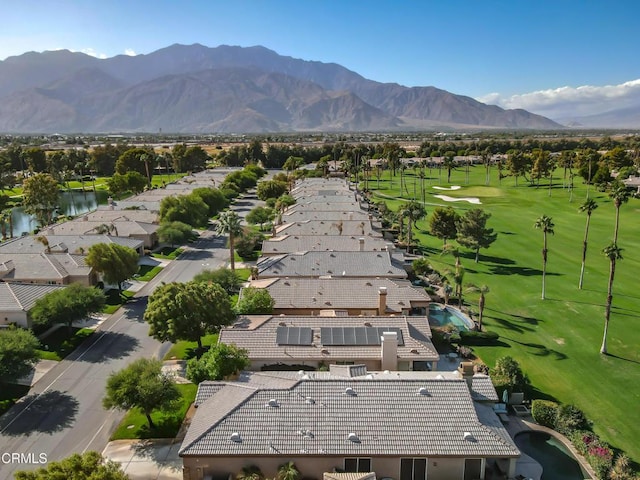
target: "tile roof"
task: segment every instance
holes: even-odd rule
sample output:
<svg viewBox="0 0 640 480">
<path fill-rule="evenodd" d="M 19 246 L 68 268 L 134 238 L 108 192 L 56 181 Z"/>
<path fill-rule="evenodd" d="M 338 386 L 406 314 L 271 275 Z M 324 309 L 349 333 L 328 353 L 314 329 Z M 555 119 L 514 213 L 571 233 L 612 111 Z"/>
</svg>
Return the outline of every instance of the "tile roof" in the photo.
<svg viewBox="0 0 640 480">
<path fill-rule="evenodd" d="M 313 200 L 298 200 L 297 203 L 288 208 L 285 212 L 287 213 L 291 211 L 303 210 L 310 211 L 340 211 L 349 210 L 358 211 L 362 210 L 361 204 L 357 201 L 334 203 L 328 200 L 322 201 L 311 201 Z"/>
<path fill-rule="evenodd" d="M 35 303 L 38 299 L 51 292 L 64 287 L 59 285 L 30 284 L 10 283 L 0 282 L 0 312 L 19 311 L 27 311 L 32 308 Z"/>
<path fill-rule="evenodd" d="M 413 287 L 409 281 L 380 278 L 363 279 L 359 278 L 295 278 L 276 278 L 252 281 L 251 285 L 260 288 L 266 288 L 275 301 L 274 309 L 292 309 L 296 308 L 326 310 L 344 309 L 349 308 L 376 309 L 378 305 L 379 287 L 387 287 L 386 312 L 400 314 L 415 305 L 425 306 L 431 299 L 424 289 Z"/>
<path fill-rule="evenodd" d="M 330 211 L 299 209 L 287 210 L 282 216 L 282 223 L 290 223 L 309 220 L 319 220 L 330 221 L 349 220 L 368 221 L 369 212 L 362 210 L 350 210 L 350 209 Z"/>
<path fill-rule="evenodd" d="M 360 317 L 274 316 L 260 322 L 251 322 L 251 316 L 240 317 L 233 326 L 222 329 L 219 335 L 219 342 L 238 346 L 248 350 L 249 359 L 278 362 L 285 358 L 292 360 L 353 360 L 360 361 L 381 359 L 381 345 L 337 345 L 323 346 L 320 332 L 321 327 L 373 327 L 400 328 L 405 345 L 398 345 L 398 359 L 405 360 L 437 361 L 439 356 L 431 341 L 431 331 L 426 317 L 411 316 L 405 317 Z M 311 328 L 313 341 L 310 345 L 277 345 L 276 340 L 277 329 L 284 325 L 290 327 Z"/>
<path fill-rule="evenodd" d="M 472 379 L 472 384 L 471 389 L 474 400 L 481 401 L 486 401 L 497 402 L 499 399 L 496 391 L 489 376 L 481 374 L 475 374 Z"/>
<path fill-rule="evenodd" d="M 276 227 L 276 232 L 278 236 L 285 235 L 290 235 L 327 236 L 331 235 L 340 236 L 350 236 L 354 235 L 382 237 L 382 234 L 373 230 L 369 219 L 361 220 L 340 220 L 336 221 L 314 220 L 309 220 L 286 224 L 281 225 Z M 342 233 L 340 233 L 340 223 L 342 227 Z"/>
<path fill-rule="evenodd" d="M 372 251 L 344 252 L 313 251 L 311 252 L 291 253 L 273 256 L 261 257 L 256 264 L 261 278 L 295 276 L 315 277 L 322 276 L 355 277 L 384 277 L 407 278 L 407 273 L 387 251 L 377 252 Z"/>
<path fill-rule="evenodd" d="M 413 380 L 398 378 L 394 380 L 364 379 L 321 380 L 317 379 L 299 380 L 290 388 L 240 387 L 236 384 L 227 384 L 200 405 L 180 449 L 180 456 L 281 455 L 324 455 L 367 456 L 374 455 L 506 457 L 517 457 L 520 453 L 516 446 L 492 427 L 480 421 L 465 381 L 460 379 L 438 379 L 426 378 Z M 357 441 L 347 440 L 351 432 L 357 436 Z M 238 441 L 230 439 L 233 433 L 238 433 Z M 348 394 L 346 389 L 351 389 L 355 394 Z"/>
<path fill-rule="evenodd" d="M 129 221 L 135 221 L 147 223 L 159 223 L 159 213 L 157 212 L 146 210 L 124 210 L 108 209 L 106 210 L 98 210 L 78 216 L 76 220 L 80 221 L 85 218 L 89 221 L 96 221 L 108 224 L 112 222 Z"/>
<path fill-rule="evenodd" d="M 262 250 L 263 254 L 276 254 L 293 252 L 316 251 L 360 251 L 360 238 L 364 238 L 363 251 L 380 251 L 385 249 L 390 243 L 382 238 L 378 237 L 351 235 L 329 235 L 320 237 L 304 235 L 282 235 L 264 241 Z"/>
<path fill-rule="evenodd" d="M 105 224 L 105 221 L 90 221 L 81 219 L 66 222 L 59 224 L 53 225 L 42 231 L 43 235 L 85 235 L 96 234 L 96 229 Z M 124 221 L 123 220 L 110 222 L 117 228 L 117 236 L 128 237 L 132 235 L 148 234 L 157 231 L 160 225 L 135 221 Z"/>
<path fill-rule="evenodd" d="M 113 243 L 137 249 L 143 246 L 143 241 L 131 238 L 102 235 L 48 235 L 45 230 L 42 234 L 47 237 L 51 251 L 57 253 L 70 253 L 74 254 L 78 253 L 82 250 L 86 254 L 91 246 L 98 243 Z M 16 238 L 0 244 L 0 254 L 40 253 L 45 251 L 46 247 L 40 242 L 36 240 L 36 236 L 31 235 Z"/>
<path fill-rule="evenodd" d="M 41 253 L 28 253 L 8 254 L 0 253 L 0 278 L 6 281 L 49 281 L 62 280 L 70 276 L 88 276 L 91 272 L 91 268 L 85 264 L 83 256 L 64 253 L 54 253 L 48 254 L 43 252 Z"/>
</svg>

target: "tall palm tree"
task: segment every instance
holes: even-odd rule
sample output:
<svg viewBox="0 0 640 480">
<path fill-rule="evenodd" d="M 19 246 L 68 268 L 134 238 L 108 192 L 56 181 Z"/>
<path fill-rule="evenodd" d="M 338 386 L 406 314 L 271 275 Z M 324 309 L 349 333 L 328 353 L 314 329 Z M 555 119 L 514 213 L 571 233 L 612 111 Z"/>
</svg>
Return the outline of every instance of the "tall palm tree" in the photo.
<svg viewBox="0 0 640 480">
<path fill-rule="evenodd" d="M 629 201 L 630 196 L 630 192 L 623 184 L 618 182 L 612 186 L 609 196 L 613 201 L 616 209 L 615 224 L 613 240 L 613 244 L 617 244 L 618 233 L 619 223 L 619 214 L 621 205 Z"/>
<path fill-rule="evenodd" d="M 485 300 L 486 294 L 490 292 L 489 286 L 485 285 L 477 286 L 470 283 L 467 287 L 467 291 L 473 293 L 479 293 L 478 308 L 478 315 L 479 313 L 478 324 L 479 330 L 482 331 L 483 319 L 483 314 L 485 306 Z"/>
<path fill-rule="evenodd" d="M 241 219 L 238 214 L 231 210 L 226 210 L 219 215 L 216 231 L 216 234 L 221 235 L 229 234 L 230 267 L 232 271 L 235 271 L 235 264 L 234 251 L 235 237 L 241 233 Z"/>
<path fill-rule="evenodd" d="M 588 199 L 579 207 L 579 211 L 587 214 L 587 218 L 586 222 L 585 233 L 583 242 L 582 257 L 582 261 L 579 282 L 579 289 L 582 289 L 586 258 L 587 251 L 588 237 L 590 222 L 591 215 L 596 208 L 598 208 L 598 204 L 592 199 Z"/>
<path fill-rule="evenodd" d="M 455 287 L 454 294 L 458 296 L 459 306 L 462 307 L 462 283 L 464 276 L 465 270 L 460 261 L 461 253 L 458 247 L 450 244 L 444 246 L 441 255 L 452 255 L 455 259 L 455 269 L 453 273 L 453 278 Z"/>
<path fill-rule="evenodd" d="M 542 255 L 543 259 L 542 282 L 542 293 L 541 297 L 544 301 L 545 297 L 546 266 L 548 254 L 547 241 L 547 234 L 554 234 L 554 223 L 552 222 L 552 218 L 545 215 L 543 215 L 537 219 L 534 225 L 534 227 L 543 231 L 543 244 Z"/>
<path fill-rule="evenodd" d="M 610 260 L 610 269 L 607 294 L 607 298 L 605 310 L 605 321 L 602 345 L 601 344 L 600 353 L 605 354 L 607 353 L 607 340 L 608 328 L 612 303 L 612 291 L 616 265 L 616 261 L 623 258 L 621 254 L 622 249 L 618 247 L 616 243 L 613 242 L 603 249 L 604 255 Z"/>
<path fill-rule="evenodd" d="M 402 205 L 399 210 L 399 215 L 407 219 L 407 243 L 409 248 L 411 248 L 412 240 L 412 229 L 416 227 L 416 222 L 421 219 L 425 217 L 427 212 L 422 204 L 416 201 L 411 201 L 407 203 Z"/>
</svg>

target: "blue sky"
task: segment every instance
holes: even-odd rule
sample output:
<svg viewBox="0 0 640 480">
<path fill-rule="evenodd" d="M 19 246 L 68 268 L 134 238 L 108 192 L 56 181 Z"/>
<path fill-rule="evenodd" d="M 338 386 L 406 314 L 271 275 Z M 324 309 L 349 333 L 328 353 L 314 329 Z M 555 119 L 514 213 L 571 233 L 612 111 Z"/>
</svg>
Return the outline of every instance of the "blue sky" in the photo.
<svg viewBox="0 0 640 480">
<path fill-rule="evenodd" d="M 579 109 L 612 98 L 626 102 L 630 91 L 639 98 L 640 80 L 640 36 L 636 31 L 640 2 L 623 0 L 605 2 L 600 0 L 417 0 L 413 1 L 305 0 L 212 0 L 206 1 L 172 0 L 46 0 L 0 0 L 3 18 L 0 33 L 0 59 L 30 51 L 40 51 L 64 48 L 108 57 L 120 54 L 145 54 L 174 43 L 199 43 L 212 47 L 222 44 L 246 46 L 262 45 L 281 54 L 309 60 L 338 63 L 370 79 L 412 86 L 433 86 L 507 107 L 522 107 L 545 114 L 581 102 Z"/>
</svg>

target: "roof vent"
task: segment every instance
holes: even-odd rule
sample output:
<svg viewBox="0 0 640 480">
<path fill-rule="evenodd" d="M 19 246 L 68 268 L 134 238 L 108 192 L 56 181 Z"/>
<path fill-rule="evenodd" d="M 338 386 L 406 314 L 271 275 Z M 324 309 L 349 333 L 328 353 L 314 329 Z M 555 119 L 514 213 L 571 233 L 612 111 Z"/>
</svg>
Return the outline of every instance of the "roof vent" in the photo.
<svg viewBox="0 0 640 480">
<path fill-rule="evenodd" d="M 286 323 L 284 322 L 279 322 L 279 326 L 286 326 Z"/>
<path fill-rule="evenodd" d="M 413 349 L 409 352 L 413 354 L 417 354 L 419 353 L 417 349 Z"/>
<path fill-rule="evenodd" d="M 390 372 L 390 370 L 384 370 L 383 374 L 384 373 L 385 374 L 389 374 Z"/>
<path fill-rule="evenodd" d="M 279 407 L 280 405 L 277 400 L 278 399 L 270 399 L 267 404 L 267 406 L 272 407 Z"/>
<path fill-rule="evenodd" d="M 463 437 L 463 438 L 465 441 L 474 442 L 476 441 L 475 437 L 469 432 L 464 432 Z"/>
<path fill-rule="evenodd" d="M 366 322 L 365 321 L 364 326 L 369 327 L 373 326 L 372 325 L 370 322 Z"/>
<path fill-rule="evenodd" d="M 312 405 L 316 403 L 315 400 L 311 397 L 306 397 L 305 399 L 305 403 Z"/>
<path fill-rule="evenodd" d="M 300 375 L 304 375 L 304 370 L 299 370 L 298 373 Z"/>
<path fill-rule="evenodd" d="M 239 433 L 237 432 L 233 432 L 230 437 L 230 440 L 237 443 L 241 443 L 242 441 L 242 439 Z"/>
<path fill-rule="evenodd" d="M 435 377 L 438 380 L 443 380 L 446 378 L 443 375 L 439 374 Z"/>
<path fill-rule="evenodd" d="M 303 380 L 308 380 L 310 378 L 308 374 L 304 374 L 301 378 Z"/>
<path fill-rule="evenodd" d="M 344 393 L 346 394 L 344 395 L 353 396 L 357 396 L 356 392 L 350 387 L 346 387 Z"/>
<path fill-rule="evenodd" d="M 352 432 L 348 434 L 348 440 L 354 443 L 360 443 L 360 439 L 359 438 L 355 433 Z"/>
<path fill-rule="evenodd" d="M 419 395 L 426 396 L 430 396 L 430 395 L 426 387 L 421 387 L 418 392 Z"/>
<path fill-rule="evenodd" d="M 375 379 L 374 378 L 373 374 L 367 374 L 365 378 L 369 380 Z"/>
</svg>

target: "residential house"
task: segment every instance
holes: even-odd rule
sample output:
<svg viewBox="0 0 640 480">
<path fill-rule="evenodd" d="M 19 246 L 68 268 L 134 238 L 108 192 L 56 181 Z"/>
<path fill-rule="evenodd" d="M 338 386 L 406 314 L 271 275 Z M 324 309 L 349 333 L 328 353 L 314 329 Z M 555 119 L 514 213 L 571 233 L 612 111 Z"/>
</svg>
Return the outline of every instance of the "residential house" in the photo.
<svg viewBox="0 0 640 480">
<path fill-rule="evenodd" d="M 431 341 L 431 333 L 428 318 L 420 316 L 402 317 L 379 316 L 371 317 L 338 317 L 247 315 L 238 318 L 233 325 L 220 331 L 219 342 L 236 346 L 247 350 L 250 361 L 250 370 L 259 370 L 284 364 L 293 366 L 298 365 L 316 369 L 324 365 L 341 364 L 364 364 L 368 370 L 436 370 L 439 356 Z"/>
<path fill-rule="evenodd" d="M 143 242 L 145 248 L 153 248 L 157 246 L 158 242 L 157 231 L 159 227 L 158 224 L 142 222 L 130 220 L 118 220 L 109 223 L 108 226 L 113 226 L 113 235 L 127 238 L 131 238 L 139 240 Z M 105 227 L 105 222 L 101 221 L 92 221 L 80 219 L 49 226 L 40 233 L 47 236 L 52 235 L 81 235 L 102 234 L 101 230 Z"/>
<path fill-rule="evenodd" d="M 285 253 L 311 251 L 340 251 L 344 252 L 349 251 L 355 252 L 360 251 L 382 251 L 393 248 L 393 244 L 388 242 L 381 237 L 350 235 L 328 235 L 319 237 L 307 235 L 280 235 L 282 236 L 273 237 L 263 241 L 262 252 L 262 256 L 277 255 Z"/>
<path fill-rule="evenodd" d="M 325 315 L 329 316 L 362 315 L 368 316 L 407 315 L 426 315 L 430 299 L 424 289 L 413 287 L 409 281 L 384 278 L 313 278 L 292 277 L 288 278 L 272 278 L 252 280 L 250 286 L 266 289 L 274 300 L 274 314 L 297 315 Z"/>
<path fill-rule="evenodd" d="M 280 225 L 275 228 L 275 236 L 289 235 L 306 236 L 324 236 L 333 235 L 342 236 L 340 235 L 349 236 L 354 235 L 365 236 L 382 237 L 382 234 L 374 229 L 370 219 L 363 219 L 361 220 L 339 220 L 334 222 L 321 220 L 310 220 Z"/>
<path fill-rule="evenodd" d="M 42 234 L 46 239 L 46 245 L 36 236 L 31 235 L 19 237 L 0 243 L 0 254 L 13 254 L 36 253 L 48 252 L 53 253 L 66 253 L 80 255 L 86 255 L 92 246 L 99 243 L 112 243 L 132 248 L 142 255 L 144 250 L 142 241 L 131 238 L 119 237 L 107 235 L 46 235 L 46 229 Z"/>
<path fill-rule="evenodd" d="M 65 287 L 58 285 L 40 285 L 0 282 L 0 325 L 16 324 L 18 326 L 25 328 L 30 328 L 31 324 L 28 314 L 29 310 L 33 307 L 36 301 L 47 294 Z"/>
<path fill-rule="evenodd" d="M 261 257 L 257 262 L 257 266 L 259 278 L 282 277 L 319 277 L 323 276 L 340 277 L 364 277 L 407 278 L 407 272 L 401 259 L 394 257 L 388 250 L 375 252 L 371 251 L 343 252 L 325 251 L 311 251 Z"/>
<path fill-rule="evenodd" d="M 391 478 L 401 480 L 461 480 L 484 479 L 488 470 L 500 467 L 508 478 L 514 478 L 520 452 L 488 403 L 474 401 L 470 381 L 457 373 L 417 372 L 370 372 L 362 365 L 334 367 L 331 372 L 270 372 L 242 374 L 238 382 L 205 382 L 200 384 L 196 401 L 197 409 L 179 451 L 183 461 L 183 480 L 200 480 L 233 476 L 249 465 L 255 465 L 268 479 L 276 476 L 279 465 L 290 461 L 295 463 L 304 478 L 319 478 L 326 472 L 375 473 L 377 478 Z"/>
<path fill-rule="evenodd" d="M 93 269 L 85 263 L 85 256 L 65 253 L 43 253 L 0 254 L 0 281 L 10 283 L 28 283 L 58 285 L 67 285 L 71 283 L 79 283 L 87 286 L 96 284 L 97 276 Z"/>
</svg>

